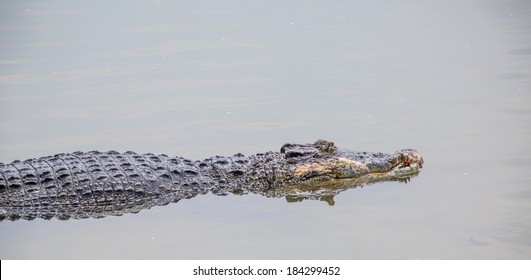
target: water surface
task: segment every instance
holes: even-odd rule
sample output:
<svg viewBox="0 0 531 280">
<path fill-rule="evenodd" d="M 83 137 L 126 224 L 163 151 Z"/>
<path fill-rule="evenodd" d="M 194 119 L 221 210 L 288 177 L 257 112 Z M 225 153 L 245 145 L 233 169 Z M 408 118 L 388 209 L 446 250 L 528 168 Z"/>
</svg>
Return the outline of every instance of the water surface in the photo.
<svg viewBox="0 0 531 280">
<path fill-rule="evenodd" d="M 334 207 L 318 201 L 291 202 L 254 195 L 221 197 L 208 195 L 119 217 L 62 221 L 5 221 L 0 223 L 0 259 L 9 259 L 377 259 L 531 259 L 531 43 L 531 4 L 525 1 L 412 1 L 397 3 L 386 1 L 177 1 L 72 2 L 68 1 L 1 1 L 0 6 L 0 163 L 78 150 L 111 150 L 162 153 L 196 159 L 241 152 L 247 155 L 281 148 L 285 142 L 308 143 L 320 138 L 334 141 L 340 147 L 369 151 L 391 152 L 404 148 L 416 148 L 424 157 L 425 167 L 419 176 L 406 185 L 392 182 L 349 190 L 335 197 Z"/>
</svg>

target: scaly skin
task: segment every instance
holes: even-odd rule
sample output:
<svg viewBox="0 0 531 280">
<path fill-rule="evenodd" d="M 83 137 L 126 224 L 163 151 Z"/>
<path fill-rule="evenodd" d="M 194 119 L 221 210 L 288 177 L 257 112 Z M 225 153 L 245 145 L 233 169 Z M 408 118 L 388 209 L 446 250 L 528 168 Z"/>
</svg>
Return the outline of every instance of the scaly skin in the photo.
<svg viewBox="0 0 531 280">
<path fill-rule="evenodd" d="M 0 163 L 0 220 L 9 220 L 42 218 L 47 219 L 55 218 L 59 219 L 100 217 L 133 213 L 159 205 L 163 205 L 210 192 L 218 195 L 256 193 L 271 197 L 285 197 L 289 201 L 299 201 L 305 199 L 321 199 L 333 205 L 333 196 L 346 189 L 382 181 L 406 181 L 417 175 L 423 165 L 423 159 L 415 150 L 407 149 L 390 154 L 358 152 L 338 149 L 331 141 L 319 140 L 312 144 L 285 144 L 279 152 L 269 152 L 248 157 L 238 154 L 231 157 L 214 157 L 200 161 L 193 161 L 179 157 L 149 154 L 139 155 L 132 152 L 120 153 L 113 151 L 63 154 L 5 164 Z"/>
</svg>

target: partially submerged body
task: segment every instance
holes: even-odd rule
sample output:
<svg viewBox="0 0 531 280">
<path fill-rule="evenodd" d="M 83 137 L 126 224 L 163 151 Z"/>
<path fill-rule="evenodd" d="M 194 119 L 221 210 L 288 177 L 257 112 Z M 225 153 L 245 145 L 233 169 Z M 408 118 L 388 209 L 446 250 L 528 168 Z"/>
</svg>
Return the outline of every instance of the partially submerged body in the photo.
<svg viewBox="0 0 531 280">
<path fill-rule="evenodd" d="M 200 161 L 193 161 L 179 157 L 170 157 L 162 155 L 109 152 L 102 153 L 98 152 L 63 154 L 0 165 L 0 220 L 33 219 L 37 217 L 47 219 L 56 218 L 60 219 L 99 217 L 132 213 L 158 205 L 163 205 L 210 192 L 218 195 L 254 193 L 272 197 L 285 197 L 289 201 L 300 201 L 306 199 L 321 199 L 332 205 L 334 195 L 347 189 L 382 181 L 407 181 L 419 173 L 424 159 L 414 150 L 408 149 L 389 154 L 360 152 L 338 149 L 333 142 L 319 140 L 312 144 L 286 144 L 277 152 L 269 152 L 248 157 L 238 153 L 232 157 L 214 157 Z"/>
</svg>

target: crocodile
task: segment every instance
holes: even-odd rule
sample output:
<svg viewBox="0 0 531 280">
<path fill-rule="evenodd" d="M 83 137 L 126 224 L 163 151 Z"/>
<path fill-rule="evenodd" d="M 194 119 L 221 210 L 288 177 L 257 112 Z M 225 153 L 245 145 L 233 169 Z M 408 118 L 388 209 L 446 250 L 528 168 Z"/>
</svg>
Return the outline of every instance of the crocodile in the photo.
<svg viewBox="0 0 531 280">
<path fill-rule="evenodd" d="M 347 189 L 383 181 L 407 182 L 418 174 L 423 164 L 423 159 L 415 149 L 405 149 L 392 153 L 371 153 L 340 149 L 332 142 L 321 139 L 309 144 L 284 144 L 278 152 L 265 152 L 247 157 L 240 153 L 229 157 L 219 156 L 194 161 L 180 157 L 129 152 L 121 153 L 115 151 L 101 152 L 97 151 L 66 153 L 4 164 L 0 162 L 0 221 L 9 220 L 57 219 L 61 220 L 91 218 L 100 218 L 138 212 L 156 206 L 160 206 L 208 193 L 219 195 L 256 193 L 269 197 L 285 197 L 289 203 L 309 199 L 322 200 L 333 206 L 333 196 Z"/>
</svg>

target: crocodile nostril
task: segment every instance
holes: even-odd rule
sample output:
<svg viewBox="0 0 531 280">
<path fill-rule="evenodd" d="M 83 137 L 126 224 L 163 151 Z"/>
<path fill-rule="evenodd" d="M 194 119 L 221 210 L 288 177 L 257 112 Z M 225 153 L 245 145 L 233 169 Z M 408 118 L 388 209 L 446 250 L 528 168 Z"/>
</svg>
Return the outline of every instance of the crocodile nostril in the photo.
<svg viewBox="0 0 531 280">
<path fill-rule="evenodd" d="M 410 158 L 409 156 L 405 155 L 404 159 L 403 157 L 402 167 L 405 167 L 410 166 L 411 163 Z"/>
</svg>

